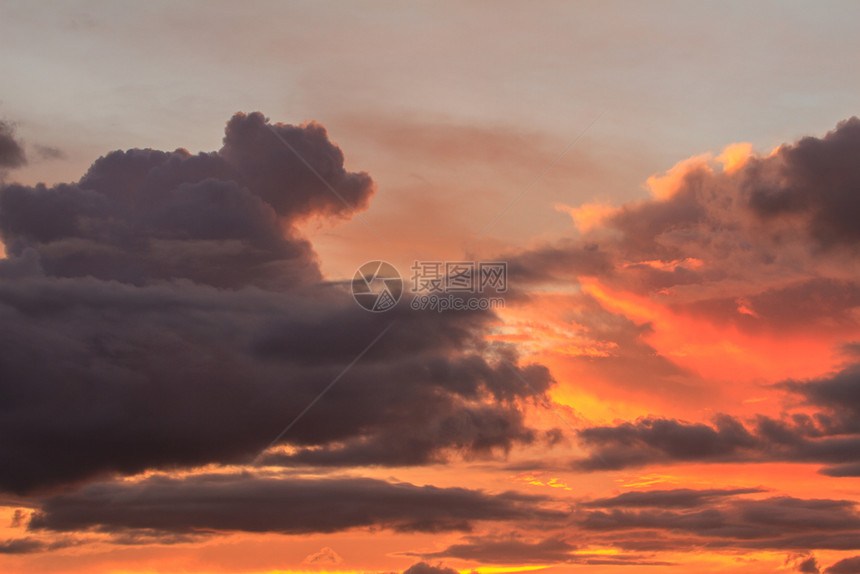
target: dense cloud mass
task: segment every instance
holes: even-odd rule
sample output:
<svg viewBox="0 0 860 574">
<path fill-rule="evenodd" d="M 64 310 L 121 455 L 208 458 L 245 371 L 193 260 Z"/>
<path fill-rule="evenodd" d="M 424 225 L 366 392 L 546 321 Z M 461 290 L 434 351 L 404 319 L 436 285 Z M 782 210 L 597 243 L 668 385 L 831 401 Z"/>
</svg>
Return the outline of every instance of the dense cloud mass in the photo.
<svg viewBox="0 0 860 574">
<path fill-rule="evenodd" d="M 194 155 L 182 149 L 171 152 L 137 149 L 113 152 L 97 160 L 79 182 L 51 187 L 10 185 L 0 191 L 0 236 L 11 256 L 21 257 L 30 250 L 35 252 L 46 275 L 57 277 L 92 277 L 137 285 L 182 278 L 217 287 L 237 288 L 250 285 L 284 289 L 321 279 L 311 244 L 297 235 L 293 225 L 310 216 L 348 217 L 352 212 L 366 208 L 374 187 L 368 174 L 346 172 L 341 151 L 329 141 L 325 129 L 315 123 L 300 127 L 269 124 L 260 113 L 235 115 L 228 124 L 222 150 Z M 326 182 L 336 188 L 337 195 L 327 188 Z M 314 167 L 309 169 L 299 157 Z"/>
<path fill-rule="evenodd" d="M 527 520 L 556 521 L 564 517 L 563 513 L 541 509 L 542 498 L 512 493 L 489 495 L 477 490 L 423 486 L 364 478 L 266 478 L 246 475 L 200 475 L 179 479 L 157 476 L 135 483 L 92 483 L 72 493 L 55 495 L 41 500 L 41 509 L 28 523 L 31 530 L 75 531 L 93 529 L 114 533 L 134 530 L 172 534 L 201 533 L 223 531 L 274 532 L 297 534 L 335 532 L 358 527 L 379 527 L 405 532 L 438 532 L 454 530 L 470 530 L 474 522 L 484 520 Z"/>
<path fill-rule="evenodd" d="M 293 427 L 282 442 L 292 447 L 265 462 L 338 465 L 369 464 L 401 465 L 443 460 L 452 453 L 486 454 L 537 438 L 523 421 L 522 399 L 547 390 L 552 381 L 547 370 L 539 365 L 518 367 L 512 350 L 488 346 L 481 335 L 493 316 L 479 312 L 446 314 L 410 312 L 403 306 L 382 316 L 360 310 L 343 285 L 323 284 L 312 245 L 298 234 L 294 224 L 313 216 L 344 218 L 366 206 L 374 185 L 366 174 L 345 171 L 342 154 L 317 123 L 298 127 L 270 123 L 257 112 L 231 118 L 221 151 L 192 155 L 185 151 L 130 150 L 113 152 L 97 160 L 80 182 L 51 187 L 10 185 L 0 188 L 0 234 L 10 257 L 0 261 L 0 433 L 0 489 L 23 492 L 71 483 L 110 472 L 133 474 L 149 468 L 224 462 L 250 462 L 380 334 L 385 334 L 330 392 Z"/>
</svg>

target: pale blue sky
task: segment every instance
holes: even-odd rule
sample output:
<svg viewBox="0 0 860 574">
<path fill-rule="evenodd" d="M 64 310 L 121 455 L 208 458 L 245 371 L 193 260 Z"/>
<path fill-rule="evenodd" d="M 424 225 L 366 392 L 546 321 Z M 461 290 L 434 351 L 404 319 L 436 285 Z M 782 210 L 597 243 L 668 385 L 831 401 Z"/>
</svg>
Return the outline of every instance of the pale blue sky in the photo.
<svg viewBox="0 0 860 574">
<path fill-rule="evenodd" d="M 32 162 L 11 177 L 26 182 L 76 180 L 96 156 L 116 148 L 145 147 L 211 150 L 219 148 L 225 121 L 236 111 L 261 110 L 276 122 L 320 121 L 344 150 L 350 168 L 368 170 L 380 186 L 370 217 L 394 217 L 415 205 L 403 199 L 417 181 L 444 206 L 461 205 L 467 214 L 485 209 L 462 198 L 483 189 L 501 203 L 514 196 L 601 113 L 582 141 L 529 194 L 513 220 L 500 223 L 496 231 L 516 242 L 563 231 L 570 222 L 552 208 L 554 203 L 578 204 L 598 198 L 621 201 L 644 194 L 641 184 L 648 175 L 670 168 L 677 160 L 747 140 L 762 152 L 806 134 L 820 135 L 858 111 L 860 35 L 860 4 L 849 2 L 541 2 L 530 3 L 458 2 L 30 2 L 0 1 L 0 118 L 16 123 Z M 501 156 L 498 162 L 466 153 L 458 167 L 420 152 L 458 144 L 465 128 L 522 147 L 522 161 Z M 40 160 L 35 145 L 58 147 L 66 159 Z M 409 146 L 408 135 L 433 140 Z M 479 229 L 493 214 L 474 218 Z"/>
</svg>

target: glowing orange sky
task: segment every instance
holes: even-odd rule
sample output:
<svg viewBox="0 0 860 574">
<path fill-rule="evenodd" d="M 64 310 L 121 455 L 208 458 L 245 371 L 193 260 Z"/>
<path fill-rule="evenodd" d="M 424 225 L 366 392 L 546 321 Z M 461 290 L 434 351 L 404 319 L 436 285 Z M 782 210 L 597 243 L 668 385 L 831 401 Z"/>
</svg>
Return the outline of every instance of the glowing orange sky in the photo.
<svg viewBox="0 0 860 574">
<path fill-rule="evenodd" d="M 859 50 L 856 6 L 833 4 L 831 10 L 774 3 L 709 6 L 625 3 L 494 7 L 429 3 L 400 8 L 371 2 L 349 6 L 251 3 L 247 10 L 198 2 L 137 8 L 85 2 L 48 11 L 14 3 L 0 8 L 0 70 L 9 87 L 0 109 L 29 157 L 27 165 L 0 171 L 0 184 L 78 181 L 97 157 L 117 148 L 216 150 L 225 120 L 238 110 L 260 109 L 276 123 L 320 122 L 343 152 L 345 170 L 369 173 L 375 187 L 367 211 L 280 216 L 285 236 L 307 238 L 325 282 L 349 282 L 359 264 L 376 259 L 392 262 L 407 281 L 413 261 L 508 260 L 510 289 L 490 325 L 457 327 L 481 333 L 484 357 L 545 366 L 554 381 L 545 398 L 519 388 L 510 405 L 534 436 L 487 452 L 452 446 L 431 463 L 257 467 L 234 455 L 231 464 L 171 464 L 124 476 L 101 473 L 33 493 L 0 493 L 0 572 L 11 574 L 401 573 L 423 560 L 431 569 L 410 574 L 544 572 L 548 574 L 642 572 L 794 572 L 814 556 L 818 571 L 860 552 L 845 540 L 860 531 L 853 504 L 860 504 L 860 478 L 818 472 L 856 460 L 783 451 L 778 430 L 767 447 L 744 445 L 709 458 L 675 458 L 652 444 L 654 459 L 594 470 L 581 461 L 625 450 L 610 441 L 588 443 L 579 433 L 587 429 L 615 430 L 658 419 L 712 431 L 724 414 L 762 441 L 764 420 L 800 434 L 807 414 L 805 444 L 856 439 L 856 429 L 833 424 L 854 398 L 806 395 L 789 385 L 832 380 L 857 365 L 860 308 L 851 289 L 860 276 L 855 239 L 827 235 L 856 203 L 802 198 L 783 201 L 746 196 L 761 180 L 792 193 L 810 179 L 852 181 L 853 152 L 803 155 L 800 137 L 842 143 L 826 133 L 854 114 L 860 82 L 842 64 Z M 154 477 L 179 480 L 213 474 L 246 477 L 373 479 L 387 484 L 474 491 L 493 499 L 534 495 L 528 505 L 566 518 L 478 518 L 457 529 L 398 530 L 383 523 L 298 534 L 201 527 L 171 539 L 150 528 L 27 529 L 52 496 L 95 484 L 130 488 Z M 668 491 L 714 492 L 688 506 L 612 506 L 612 497 Z M 35 259 L 9 232 L 9 246 L 0 243 L 1 281 L 14 283 Z M 774 532 L 794 511 L 823 521 L 820 531 Z M 170 332 L 160 342 L 154 331 L 140 340 L 180 348 L 188 341 Z M 95 341 L 117 357 L 135 350 L 106 336 Z M 846 173 L 820 173 L 819 155 L 842 162 Z M 251 283 L 235 291 L 256 298 L 267 289 Z M 844 513 L 847 526 L 825 523 L 826 513 Z M 139 503 L 133 489 L 116 500 Z M 550 556 L 531 560 L 521 547 Z M 347 438 L 308 451 L 344 446 Z M 362 358 L 371 370 L 385 359 Z M 50 348 L 36 362 L 52 363 Z M 815 289 L 834 284 L 832 297 Z"/>
</svg>

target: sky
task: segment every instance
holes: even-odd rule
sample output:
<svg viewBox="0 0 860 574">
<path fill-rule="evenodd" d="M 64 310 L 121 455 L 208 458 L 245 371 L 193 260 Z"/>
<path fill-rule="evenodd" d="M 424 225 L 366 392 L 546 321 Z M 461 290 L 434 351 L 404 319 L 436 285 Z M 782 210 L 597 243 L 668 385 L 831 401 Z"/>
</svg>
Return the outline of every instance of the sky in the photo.
<svg viewBox="0 0 860 574">
<path fill-rule="evenodd" d="M 860 6 L 849 2 L 100 2 L 0 2 L 0 531 L 0 572 L 12 574 L 443 574 L 677 572 L 860 574 L 860 208 L 860 78 L 855 74 Z"/>
</svg>

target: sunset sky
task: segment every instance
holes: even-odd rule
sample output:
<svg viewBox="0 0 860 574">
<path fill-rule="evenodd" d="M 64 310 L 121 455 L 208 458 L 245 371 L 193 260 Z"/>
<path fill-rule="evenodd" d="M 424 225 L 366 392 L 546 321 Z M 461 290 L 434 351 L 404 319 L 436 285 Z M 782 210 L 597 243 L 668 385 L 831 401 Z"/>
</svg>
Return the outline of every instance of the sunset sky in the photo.
<svg viewBox="0 0 860 574">
<path fill-rule="evenodd" d="M 2 574 L 255 574 L 750 573 L 860 573 L 860 118 L 860 4 L 852 2 L 107 2 L 0 2 L 0 548 Z M 363 309 L 364 263 L 388 261 L 403 280 L 396 306 L 374 312 Z M 473 262 L 476 274 L 441 276 L 443 296 L 465 308 L 433 309 L 417 269 Z M 455 292 L 456 279 L 481 280 L 480 266 L 503 264 L 505 284 Z M 367 282 L 369 301 L 393 288 L 392 280 Z"/>
</svg>

